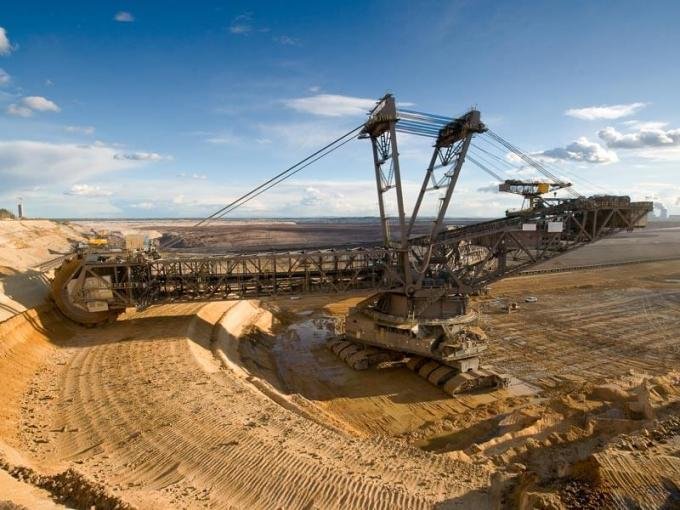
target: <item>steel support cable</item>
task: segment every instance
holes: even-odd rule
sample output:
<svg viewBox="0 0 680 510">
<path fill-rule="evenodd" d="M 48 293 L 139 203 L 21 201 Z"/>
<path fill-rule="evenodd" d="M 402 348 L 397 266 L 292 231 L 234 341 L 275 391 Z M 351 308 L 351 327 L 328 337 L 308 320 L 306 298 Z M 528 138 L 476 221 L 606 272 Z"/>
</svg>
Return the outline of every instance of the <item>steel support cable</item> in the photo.
<svg viewBox="0 0 680 510">
<path fill-rule="evenodd" d="M 545 176 L 553 180 L 557 183 L 561 182 L 559 178 L 553 174 L 540 163 L 532 158 L 515 146 L 495 133 L 491 130 L 487 130 L 486 134 L 518 156 L 527 163 L 535 168 Z"/>
<path fill-rule="evenodd" d="M 418 121 L 404 118 L 400 118 L 397 123 L 402 125 L 407 124 L 417 127 L 421 127 L 427 129 L 435 130 L 439 130 L 446 126 L 443 124 L 435 124 L 425 123 Z"/>
<path fill-rule="evenodd" d="M 594 190 L 597 188 L 607 193 L 610 192 L 603 187 L 591 182 L 584 177 L 577 175 L 576 173 L 555 165 L 544 162 L 542 163 L 548 166 L 558 172 L 562 172 L 566 174 L 580 186 L 584 188 L 590 188 Z M 518 169 L 522 168 L 514 165 L 506 159 L 491 152 L 477 145 L 473 144 L 474 147 L 479 150 L 484 152 L 490 156 L 509 165 L 513 168 Z M 496 147 L 491 140 L 484 138 L 480 138 L 478 139 L 493 147 Z"/>
<path fill-rule="evenodd" d="M 414 128 L 411 128 L 407 126 L 403 126 L 402 128 L 398 128 L 396 132 L 405 132 L 407 131 L 419 134 L 427 135 L 436 138 L 439 136 L 439 132 L 437 131 L 422 130 Z"/>
<path fill-rule="evenodd" d="M 486 147 L 487 153 L 492 154 L 496 158 L 504 161 L 518 169 L 522 169 L 525 165 L 525 164 L 511 160 L 508 160 L 507 156 L 509 153 L 509 149 L 506 147 L 501 145 L 491 137 L 478 137 L 476 140 L 484 143 Z M 494 155 L 493 150 L 499 151 L 499 153 Z"/>
<path fill-rule="evenodd" d="M 579 183 L 579 187 L 580 186 L 584 188 L 589 188 L 595 192 L 600 191 L 610 195 L 610 191 L 602 186 L 591 181 L 573 171 L 571 171 L 555 165 L 550 165 L 550 168 L 557 172 L 561 172 L 567 174 L 568 177 L 574 181 Z"/>
<path fill-rule="evenodd" d="M 509 167 L 504 167 L 496 162 L 489 159 L 487 155 L 479 153 L 477 152 L 481 149 L 474 145 L 471 149 L 477 159 L 481 160 L 486 165 L 491 168 L 499 172 L 503 172 L 503 173 L 511 171 L 515 169 L 515 167 L 506 162 L 505 162 Z"/>
<path fill-rule="evenodd" d="M 406 122 L 402 124 L 401 128 L 406 128 L 417 131 L 438 134 L 441 130 L 437 128 L 430 128 L 407 123 Z"/>
<path fill-rule="evenodd" d="M 470 154 L 477 160 L 477 162 L 482 164 L 488 170 L 493 172 L 495 177 L 502 181 L 507 179 L 499 174 L 505 172 L 503 169 L 500 169 L 492 164 L 488 161 L 484 159 L 481 155 L 475 152 L 471 151 L 470 150 Z"/>
<path fill-rule="evenodd" d="M 545 176 L 554 181 L 554 184 L 561 184 L 562 180 L 548 170 L 540 163 L 529 156 L 515 146 L 489 129 L 486 134 L 508 149 L 510 150 L 531 166 L 535 168 Z M 565 190 L 577 198 L 584 198 L 582 195 L 569 186 Z"/>
<path fill-rule="evenodd" d="M 361 125 L 354 128 L 313 153 L 295 164 L 246 193 L 220 209 L 214 213 L 198 222 L 194 227 L 198 227 L 216 217 L 222 214 L 222 212 L 233 206 L 279 178 L 291 172 L 302 164 L 311 160 L 323 152 L 332 147 L 351 135 L 353 136 L 346 141 L 354 139 L 354 134 L 356 132 L 363 128 L 364 124 L 362 123 Z M 310 162 L 310 163 L 319 159 L 319 158 Z M 344 145 L 344 141 L 341 145 Z"/>
<path fill-rule="evenodd" d="M 422 135 L 429 136 L 433 138 L 437 138 L 439 134 L 438 132 L 434 131 L 425 130 L 414 128 L 407 126 L 403 126 L 400 128 L 396 128 L 396 132 L 409 132 Z"/>
<path fill-rule="evenodd" d="M 566 184 L 563 180 L 546 168 L 544 164 L 530 157 L 522 151 L 508 142 L 508 145 L 503 144 L 504 146 L 509 148 L 522 159 L 527 162 L 545 176 L 554 181 L 554 184 Z M 584 198 L 584 196 L 572 187 L 568 186 L 563 188 L 568 193 L 576 198 Z M 514 150 L 510 147 L 514 147 Z"/>
<path fill-rule="evenodd" d="M 515 170 L 521 170 L 522 167 L 514 164 L 513 162 L 509 161 L 505 158 L 486 149 L 476 144 L 471 144 L 475 149 L 485 153 L 486 154 L 491 157 Z M 484 138 L 478 138 L 476 139 L 481 140 L 490 145 L 496 147 L 492 142 L 487 140 Z"/>
<path fill-rule="evenodd" d="M 570 170 L 560 167 L 550 162 L 546 161 L 542 161 L 541 164 L 555 172 L 567 174 L 571 179 L 578 183 L 579 186 L 583 186 L 585 188 L 593 188 L 591 189 L 599 188 L 607 193 L 607 190 L 602 187 L 596 184 Z M 487 140 L 486 143 L 492 143 Z"/>
<path fill-rule="evenodd" d="M 437 126 L 444 126 L 450 123 L 441 120 L 409 115 L 411 114 L 405 114 L 399 113 L 399 119 L 406 120 L 413 122 L 417 122 L 430 125 Z"/>
<path fill-rule="evenodd" d="M 585 187 L 591 187 L 595 192 L 598 187 L 602 191 L 608 194 L 611 192 L 602 186 L 595 183 L 582 176 L 578 175 L 576 172 L 569 170 L 550 162 L 545 162 L 543 163 L 556 172 L 561 172 L 567 174 L 572 179 L 576 181 L 583 181 L 578 185 Z"/>
<path fill-rule="evenodd" d="M 358 135 L 356 135 L 338 144 L 291 172 L 290 172 L 283 176 L 275 182 L 270 183 L 269 185 L 253 194 L 248 198 L 220 213 L 217 218 L 221 218 L 228 213 L 233 211 L 268 190 L 286 180 L 312 164 L 340 148 L 351 141 L 356 139 Z"/>
<path fill-rule="evenodd" d="M 409 123 L 413 124 L 434 129 L 440 129 L 447 125 L 444 123 L 440 123 L 428 122 L 421 119 L 399 116 L 398 123 Z"/>
<path fill-rule="evenodd" d="M 428 121 L 442 123 L 448 123 L 454 120 L 453 118 L 438 115 L 434 114 L 424 113 L 415 113 L 409 110 L 398 109 L 397 113 L 399 117 L 408 117 L 424 119 Z"/>
<path fill-rule="evenodd" d="M 437 136 L 430 133 L 421 132 L 413 131 L 405 129 L 397 129 L 398 132 L 400 132 L 413 135 L 421 136 L 433 139 L 438 137 Z"/>
<path fill-rule="evenodd" d="M 395 128 L 397 132 L 401 132 L 421 135 L 426 136 L 433 138 L 437 138 L 440 132 L 436 131 L 424 130 L 404 125 L 400 127 L 398 123 Z"/>
<path fill-rule="evenodd" d="M 498 180 L 499 181 L 503 183 L 504 179 L 488 168 L 483 165 L 483 164 L 479 162 L 472 156 L 471 157 L 468 153 L 467 159 L 482 170 Z"/>
<path fill-rule="evenodd" d="M 486 134 L 519 157 L 524 161 L 537 170 L 545 176 L 551 179 L 556 183 L 560 183 L 561 181 L 558 177 L 548 170 L 540 163 L 532 158 L 515 146 L 492 131 L 490 129 Z"/>
<path fill-rule="evenodd" d="M 456 119 L 439 115 L 426 113 L 408 109 L 398 108 L 399 113 L 403 112 L 404 113 L 411 114 L 439 119 L 444 121 L 447 123 L 452 122 Z"/>
</svg>

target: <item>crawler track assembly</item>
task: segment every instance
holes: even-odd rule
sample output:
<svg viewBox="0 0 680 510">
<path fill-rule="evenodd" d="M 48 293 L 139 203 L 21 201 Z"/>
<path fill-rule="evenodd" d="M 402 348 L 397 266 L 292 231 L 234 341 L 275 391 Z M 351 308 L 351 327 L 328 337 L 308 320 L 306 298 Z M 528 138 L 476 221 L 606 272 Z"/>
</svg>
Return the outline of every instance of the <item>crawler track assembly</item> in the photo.
<svg viewBox="0 0 680 510">
<path fill-rule="evenodd" d="M 450 395 L 470 392 L 479 390 L 506 387 L 509 381 L 507 377 L 489 369 L 479 367 L 477 362 L 472 364 L 476 366 L 464 372 L 429 358 L 418 356 L 407 357 L 404 353 L 382 349 L 347 340 L 343 334 L 330 338 L 327 342 L 327 347 L 350 367 L 356 370 L 366 370 L 384 363 L 403 361 L 406 367 Z"/>
</svg>

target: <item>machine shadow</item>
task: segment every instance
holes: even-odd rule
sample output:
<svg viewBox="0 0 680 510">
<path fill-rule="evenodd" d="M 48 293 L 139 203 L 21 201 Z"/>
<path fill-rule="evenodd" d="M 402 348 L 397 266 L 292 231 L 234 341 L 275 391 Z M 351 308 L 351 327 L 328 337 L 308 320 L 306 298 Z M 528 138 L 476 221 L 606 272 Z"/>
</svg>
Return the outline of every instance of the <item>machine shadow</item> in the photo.
<svg viewBox="0 0 680 510">
<path fill-rule="evenodd" d="M 15 302 L 27 309 L 36 307 L 46 302 L 49 291 L 49 281 L 47 277 L 44 273 L 31 269 L 23 271 L 13 271 L 4 270 L 5 274 L 0 275 L 0 281 L 4 290 L 3 293 Z M 15 313 L 19 311 L 8 305 L 2 305 L 9 311 Z"/>
</svg>

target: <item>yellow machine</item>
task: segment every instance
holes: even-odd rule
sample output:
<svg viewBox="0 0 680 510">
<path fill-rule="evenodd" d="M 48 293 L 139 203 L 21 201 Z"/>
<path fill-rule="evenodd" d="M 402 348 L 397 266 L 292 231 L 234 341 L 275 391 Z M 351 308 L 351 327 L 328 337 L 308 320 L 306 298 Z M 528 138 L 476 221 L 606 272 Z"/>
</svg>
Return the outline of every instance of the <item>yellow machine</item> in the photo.
<svg viewBox="0 0 680 510">
<path fill-rule="evenodd" d="M 550 190 L 550 183 L 542 182 L 540 182 L 536 184 L 538 193 L 540 194 L 544 194 L 549 192 Z"/>
<path fill-rule="evenodd" d="M 109 245 L 108 232 L 106 231 L 93 232 L 92 235 L 93 236 L 88 239 L 87 244 L 92 247 L 105 247 Z"/>
</svg>

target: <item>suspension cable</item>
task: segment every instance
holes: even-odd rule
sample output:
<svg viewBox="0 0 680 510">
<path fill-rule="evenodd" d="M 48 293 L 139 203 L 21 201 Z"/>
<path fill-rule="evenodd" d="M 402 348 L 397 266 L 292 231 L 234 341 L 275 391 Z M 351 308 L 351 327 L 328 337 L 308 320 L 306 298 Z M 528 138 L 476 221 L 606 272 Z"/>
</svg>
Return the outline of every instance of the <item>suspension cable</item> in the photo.
<svg viewBox="0 0 680 510">
<path fill-rule="evenodd" d="M 308 166 L 343 146 L 353 140 L 357 138 L 358 135 L 356 135 L 336 145 L 324 153 L 311 160 L 298 168 L 282 177 L 275 182 L 273 182 L 263 189 L 258 191 L 246 199 L 237 204 L 231 206 L 226 210 L 220 213 L 216 218 L 221 218 L 228 213 L 233 211 L 268 190 L 294 175 Z"/>
<path fill-rule="evenodd" d="M 564 184 L 562 180 L 548 170 L 539 162 L 529 156 L 512 144 L 501 137 L 497 134 L 490 130 L 485 133 L 486 134 L 499 143 L 508 149 L 537 170 L 542 174 L 552 180 L 554 184 Z M 571 187 L 566 187 L 566 191 L 577 198 L 584 198 L 583 196 Z"/>
<path fill-rule="evenodd" d="M 515 146 L 489 129 L 486 134 L 508 149 L 519 157 L 524 161 L 536 169 L 545 176 L 551 179 L 556 183 L 560 183 L 562 180 L 545 168 L 543 165 L 526 154 Z"/>
<path fill-rule="evenodd" d="M 506 173 L 515 170 L 516 168 L 508 162 L 501 159 L 503 158 L 495 158 L 499 161 L 492 161 L 489 156 L 494 156 L 490 153 L 483 154 L 478 152 L 482 149 L 474 144 L 471 144 L 471 151 L 476 158 L 481 161 L 487 166 L 497 171 Z"/>
<path fill-rule="evenodd" d="M 468 154 L 467 159 L 482 170 L 490 175 L 499 181 L 503 183 L 504 179 L 494 172 L 478 161 L 473 157 Z"/>
<path fill-rule="evenodd" d="M 200 226 L 221 214 L 229 208 L 233 206 L 283 176 L 291 172 L 302 164 L 310 160 L 338 143 L 359 130 L 364 127 L 363 122 L 361 125 L 354 128 L 313 153 L 303 159 L 297 163 L 293 165 L 246 193 L 207 217 L 198 222 L 194 227 Z"/>
<path fill-rule="evenodd" d="M 610 195 L 612 191 L 601 185 L 591 181 L 585 177 L 580 175 L 575 172 L 549 161 L 542 161 L 543 165 L 556 172 L 560 172 L 565 174 L 580 186 L 584 188 L 590 188 L 594 193 L 603 192 Z M 477 146 L 476 148 L 488 154 L 498 160 L 506 163 L 510 165 L 514 168 L 521 168 L 514 165 L 501 157 L 490 152 L 481 147 Z M 483 137 L 478 139 L 489 145 L 494 146 L 491 139 Z"/>
</svg>

